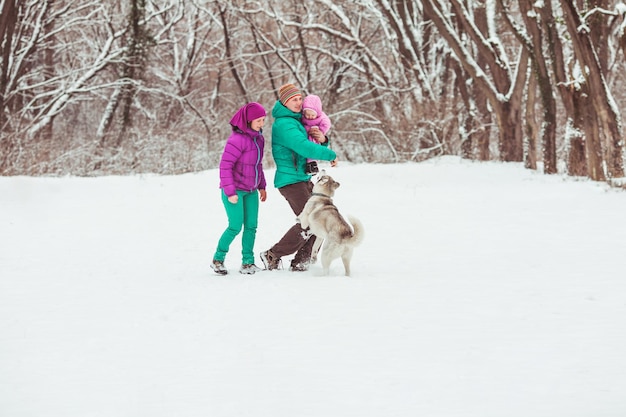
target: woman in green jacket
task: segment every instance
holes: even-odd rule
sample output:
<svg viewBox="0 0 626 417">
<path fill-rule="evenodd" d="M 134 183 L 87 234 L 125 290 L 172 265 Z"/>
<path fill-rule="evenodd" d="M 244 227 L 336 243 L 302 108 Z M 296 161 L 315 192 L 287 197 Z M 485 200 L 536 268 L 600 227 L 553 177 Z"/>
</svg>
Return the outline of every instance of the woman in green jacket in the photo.
<svg viewBox="0 0 626 417">
<path fill-rule="evenodd" d="M 300 90 L 292 84 L 285 84 L 279 88 L 279 99 L 273 108 L 272 113 L 274 121 L 272 127 L 272 155 L 276 165 L 276 171 L 274 179 L 274 185 L 285 198 L 296 216 L 300 214 L 311 194 L 313 186 L 311 179 L 311 175 L 306 173 L 306 167 L 307 159 L 312 159 L 332 161 L 336 160 L 336 153 L 328 147 L 329 143 L 328 139 L 318 130 L 316 138 L 319 144 L 309 141 L 307 132 L 301 122 L 302 94 Z M 289 268 L 293 271 L 307 271 L 310 262 L 311 251 L 316 238 L 307 230 L 303 230 L 299 223 L 295 223 L 284 235 L 279 241 L 268 250 L 259 254 L 267 270 L 277 269 L 283 256 L 296 253 Z"/>
</svg>

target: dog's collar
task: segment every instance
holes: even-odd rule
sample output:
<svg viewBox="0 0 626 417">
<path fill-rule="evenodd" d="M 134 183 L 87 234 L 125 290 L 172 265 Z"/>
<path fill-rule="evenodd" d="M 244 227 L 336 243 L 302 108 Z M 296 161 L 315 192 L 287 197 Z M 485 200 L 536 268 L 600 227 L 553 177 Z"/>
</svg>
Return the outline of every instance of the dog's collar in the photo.
<svg viewBox="0 0 626 417">
<path fill-rule="evenodd" d="M 310 195 L 315 196 L 320 196 L 328 198 L 330 198 L 330 196 L 322 193 L 318 193 L 314 192 Z"/>
</svg>

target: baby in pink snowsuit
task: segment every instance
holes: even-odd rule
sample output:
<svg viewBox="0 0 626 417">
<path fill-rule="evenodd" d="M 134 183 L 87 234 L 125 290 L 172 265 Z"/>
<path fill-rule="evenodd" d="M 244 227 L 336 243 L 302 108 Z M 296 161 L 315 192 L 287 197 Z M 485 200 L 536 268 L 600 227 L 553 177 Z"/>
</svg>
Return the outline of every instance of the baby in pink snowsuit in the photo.
<svg viewBox="0 0 626 417">
<path fill-rule="evenodd" d="M 316 95 L 308 95 L 303 99 L 302 106 L 302 122 L 308 134 L 313 129 L 319 129 L 325 136 L 331 128 L 331 122 L 328 116 L 323 111 L 320 97 Z M 306 172 L 308 174 L 314 174 L 319 171 L 316 160 L 307 159 Z M 308 139 L 313 142 L 318 143 L 310 134 Z"/>
</svg>

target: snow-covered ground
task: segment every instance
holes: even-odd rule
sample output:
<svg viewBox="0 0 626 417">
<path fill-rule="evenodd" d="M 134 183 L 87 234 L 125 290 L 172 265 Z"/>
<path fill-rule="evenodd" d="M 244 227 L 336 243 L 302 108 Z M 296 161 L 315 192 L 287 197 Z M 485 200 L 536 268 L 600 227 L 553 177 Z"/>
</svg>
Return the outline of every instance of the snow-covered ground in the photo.
<svg viewBox="0 0 626 417">
<path fill-rule="evenodd" d="M 341 184 L 334 201 L 343 213 L 360 218 L 367 236 L 353 257 L 353 277 L 345 278 L 340 260 L 332 264 L 330 277 L 322 277 L 320 264 L 308 272 L 264 271 L 253 276 L 239 275 L 240 239 L 233 246 L 226 261 L 231 273 L 221 278 L 210 271 L 209 262 L 226 221 L 219 195 L 217 170 L 188 175 L 85 178 L 0 178 L 0 417 L 229 417 L 233 416 L 270 417 L 623 417 L 626 413 L 626 272 L 624 254 L 626 238 L 626 194 L 601 184 L 527 171 L 518 164 L 480 163 L 444 158 L 417 164 L 387 165 L 342 165 L 328 170 Z M 295 220 L 284 198 L 270 186 L 267 203 L 262 202 L 256 252 L 269 248 Z"/>
</svg>

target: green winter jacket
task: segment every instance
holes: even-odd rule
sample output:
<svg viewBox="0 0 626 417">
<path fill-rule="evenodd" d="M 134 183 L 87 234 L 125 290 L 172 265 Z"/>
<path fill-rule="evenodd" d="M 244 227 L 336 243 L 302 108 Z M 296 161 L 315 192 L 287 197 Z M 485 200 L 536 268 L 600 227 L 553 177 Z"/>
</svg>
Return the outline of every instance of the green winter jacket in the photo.
<svg viewBox="0 0 626 417">
<path fill-rule="evenodd" d="M 272 110 L 274 121 L 272 125 L 272 155 L 276 165 L 276 170 L 274 180 L 274 187 L 279 188 L 296 183 L 310 180 L 311 175 L 305 173 L 307 158 L 311 159 L 332 161 L 336 159 L 336 154 L 333 150 L 328 148 L 329 140 L 322 144 L 317 144 L 308 140 L 307 132 L 301 122 L 301 114 L 292 112 L 278 100 Z"/>
</svg>

